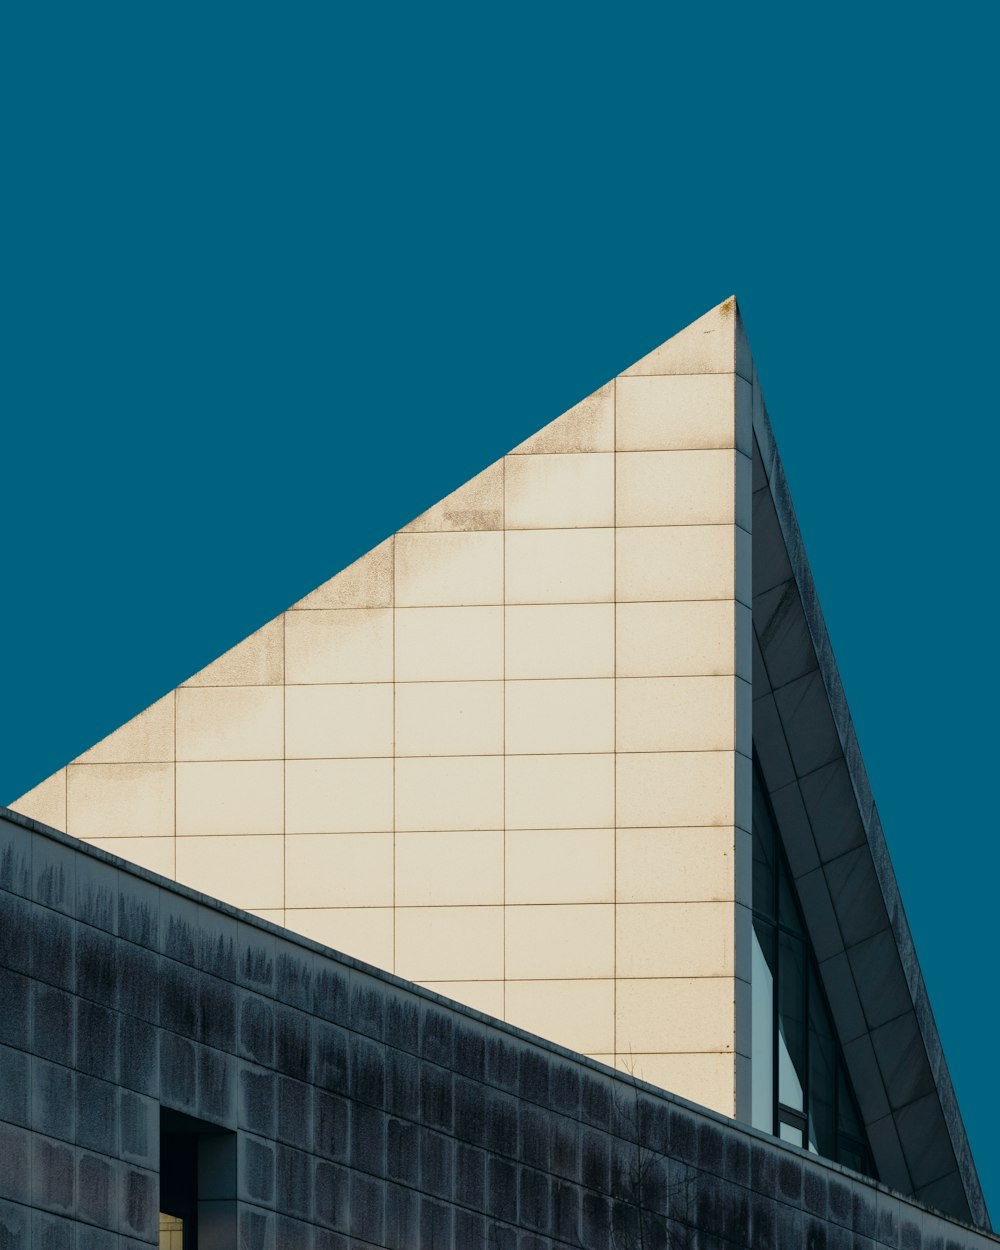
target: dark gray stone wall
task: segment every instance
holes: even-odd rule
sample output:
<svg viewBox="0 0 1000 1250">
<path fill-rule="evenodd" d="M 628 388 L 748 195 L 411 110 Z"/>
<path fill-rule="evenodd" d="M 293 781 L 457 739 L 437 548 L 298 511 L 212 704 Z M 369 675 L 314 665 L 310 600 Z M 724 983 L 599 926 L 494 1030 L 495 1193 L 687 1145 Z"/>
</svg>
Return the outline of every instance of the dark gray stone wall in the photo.
<svg viewBox="0 0 1000 1250">
<path fill-rule="evenodd" d="M 237 1234 L 204 1232 L 200 1250 L 348 1250 L 379 1246 L 393 1250 L 603 1250 L 828 1248 L 832 1250 L 951 1250 L 1000 1244 L 844 1170 L 320 947 L 7 813 L 0 816 L 0 1250 L 135 1250 L 157 1242 L 160 1107 L 181 1112 L 237 1134 L 236 1200 L 216 1203 L 222 1228 L 233 1215 Z"/>
</svg>

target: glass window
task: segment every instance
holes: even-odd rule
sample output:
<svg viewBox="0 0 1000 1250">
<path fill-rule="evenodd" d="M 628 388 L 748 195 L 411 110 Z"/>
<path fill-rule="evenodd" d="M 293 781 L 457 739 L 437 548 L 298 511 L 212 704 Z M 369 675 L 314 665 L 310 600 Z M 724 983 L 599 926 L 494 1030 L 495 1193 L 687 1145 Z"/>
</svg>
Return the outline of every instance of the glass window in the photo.
<svg viewBox="0 0 1000 1250">
<path fill-rule="evenodd" d="M 827 1158 L 836 1158 L 836 1138 L 835 1115 L 837 1075 L 835 1041 L 829 1015 L 819 987 L 815 968 L 809 967 L 809 1077 L 808 1081 L 809 1099 L 809 1149 Z"/>
<path fill-rule="evenodd" d="M 751 1051 L 752 1057 L 751 1122 L 753 1126 L 769 1133 L 774 1132 L 774 1082 L 773 1078 L 774 1042 L 774 998 L 775 932 L 773 926 L 755 917 L 753 922 L 751 986 L 752 990 Z"/>
<path fill-rule="evenodd" d="M 763 782 L 755 765 L 753 779 L 753 912 L 751 1056 L 751 1120 L 754 1126 L 871 1176 L 877 1176 L 824 995 L 795 890 Z"/>
<path fill-rule="evenodd" d="M 803 942 L 782 931 L 779 936 L 778 1017 L 778 1102 L 797 1111 L 805 1111 L 804 1092 L 806 1077 L 805 951 Z"/>
</svg>

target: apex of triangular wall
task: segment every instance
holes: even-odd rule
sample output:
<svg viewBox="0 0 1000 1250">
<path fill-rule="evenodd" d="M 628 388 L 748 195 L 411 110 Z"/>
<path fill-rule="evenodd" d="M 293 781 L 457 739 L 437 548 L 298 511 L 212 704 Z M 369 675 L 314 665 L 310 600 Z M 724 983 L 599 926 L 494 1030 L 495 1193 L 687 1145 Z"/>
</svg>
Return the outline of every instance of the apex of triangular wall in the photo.
<svg viewBox="0 0 1000 1250">
<path fill-rule="evenodd" d="M 721 373 L 737 373 L 748 381 L 752 380 L 753 363 L 736 296 L 732 295 L 625 370 L 622 376 Z"/>
</svg>

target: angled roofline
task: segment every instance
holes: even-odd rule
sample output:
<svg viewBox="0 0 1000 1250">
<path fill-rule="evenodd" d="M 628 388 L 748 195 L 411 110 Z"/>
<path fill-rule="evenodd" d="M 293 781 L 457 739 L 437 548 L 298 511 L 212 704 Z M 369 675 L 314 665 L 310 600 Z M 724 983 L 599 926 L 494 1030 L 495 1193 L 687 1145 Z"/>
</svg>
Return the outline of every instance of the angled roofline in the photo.
<svg viewBox="0 0 1000 1250">
<path fill-rule="evenodd" d="M 840 1038 L 882 1180 L 987 1229 L 992 1227 L 848 706 L 774 436 L 754 370 L 753 397 L 754 468 L 753 501 L 754 747 L 775 812 Z"/>
</svg>

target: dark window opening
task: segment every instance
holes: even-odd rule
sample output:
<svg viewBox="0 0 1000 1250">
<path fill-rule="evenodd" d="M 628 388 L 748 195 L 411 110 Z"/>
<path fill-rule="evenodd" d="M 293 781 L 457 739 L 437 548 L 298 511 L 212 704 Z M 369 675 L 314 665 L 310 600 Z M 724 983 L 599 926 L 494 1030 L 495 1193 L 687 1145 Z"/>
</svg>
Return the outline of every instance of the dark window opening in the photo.
<svg viewBox="0 0 1000 1250">
<path fill-rule="evenodd" d="M 211 1124 L 168 1109 L 161 1109 L 160 1136 L 160 1250 L 198 1250 L 200 1240 L 208 1244 L 236 1244 L 236 1135 Z"/>
</svg>

